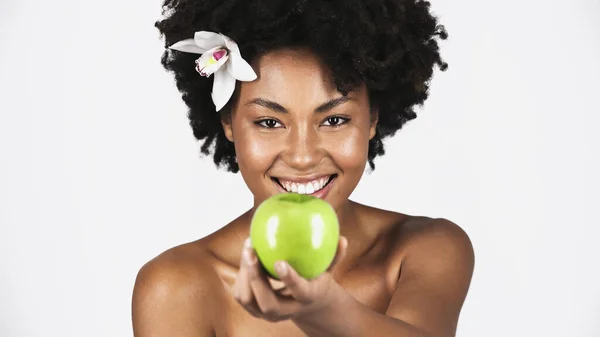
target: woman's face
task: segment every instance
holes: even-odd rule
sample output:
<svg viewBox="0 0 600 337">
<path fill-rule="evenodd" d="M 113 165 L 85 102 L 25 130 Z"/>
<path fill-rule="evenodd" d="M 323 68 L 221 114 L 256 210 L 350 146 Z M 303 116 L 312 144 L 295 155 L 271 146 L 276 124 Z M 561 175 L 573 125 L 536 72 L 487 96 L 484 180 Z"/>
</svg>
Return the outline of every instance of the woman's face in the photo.
<svg viewBox="0 0 600 337">
<path fill-rule="evenodd" d="M 345 203 L 361 178 L 368 158 L 368 142 L 375 134 L 376 114 L 371 114 L 367 91 L 364 85 L 345 97 L 337 91 L 328 70 L 319 59 L 308 51 L 285 49 L 265 54 L 252 65 L 259 78 L 252 82 L 242 82 L 230 119 L 222 121 L 227 138 L 234 143 L 239 167 L 244 180 L 254 196 L 256 205 L 273 195 L 287 191 L 313 195 L 325 199 L 337 210 Z"/>
</svg>

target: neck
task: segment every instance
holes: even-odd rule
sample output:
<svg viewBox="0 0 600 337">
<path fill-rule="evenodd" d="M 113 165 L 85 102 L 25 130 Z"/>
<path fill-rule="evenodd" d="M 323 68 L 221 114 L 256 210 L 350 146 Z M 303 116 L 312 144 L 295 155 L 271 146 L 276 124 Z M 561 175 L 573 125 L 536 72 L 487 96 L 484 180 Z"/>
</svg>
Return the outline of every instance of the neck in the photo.
<svg viewBox="0 0 600 337">
<path fill-rule="evenodd" d="M 358 221 L 359 218 L 356 209 L 356 203 L 348 199 L 340 207 L 336 208 L 336 214 L 337 214 L 340 227 L 340 235 L 349 238 L 353 236 L 360 227 Z"/>
</svg>

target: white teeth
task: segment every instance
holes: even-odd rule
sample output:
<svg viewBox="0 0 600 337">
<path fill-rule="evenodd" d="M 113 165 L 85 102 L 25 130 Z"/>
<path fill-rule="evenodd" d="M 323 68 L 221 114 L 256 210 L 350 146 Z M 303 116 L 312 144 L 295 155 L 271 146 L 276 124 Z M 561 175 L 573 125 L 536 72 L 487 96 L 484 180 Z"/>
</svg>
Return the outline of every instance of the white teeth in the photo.
<svg viewBox="0 0 600 337">
<path fill-rule="evenodd" d="M 295 193 L 304 194 L 312 194 L 319 190 L 323 188 L 329 179 L 329 177 L 325 177 L 306 183 L 297 183 L 289 181 L 279 180 L 279 181 L 286 191 Z"/>
</svg>

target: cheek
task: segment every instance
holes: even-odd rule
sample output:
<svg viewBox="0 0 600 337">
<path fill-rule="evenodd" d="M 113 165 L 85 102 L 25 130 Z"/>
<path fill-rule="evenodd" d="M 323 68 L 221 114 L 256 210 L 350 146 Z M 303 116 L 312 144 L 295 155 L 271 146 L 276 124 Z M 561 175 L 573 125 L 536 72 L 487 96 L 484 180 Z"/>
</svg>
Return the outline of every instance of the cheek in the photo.
<svg viewBox="0 0 600 337">
<path fill-rule="evenodd" d="M 251 137 L 247 136 L 236 138 L 235 144 L 237 160 L 239 165 L 255 171 L 263 171 L 272 164 L 273 158 L 273 148 L 269 143 L 267 139 L 263 139 L 260 137 Z"/>
<path fill-rule="evenodd" d="M 368 134 L 357 128 L 358 129 L 353 129 L 343 137 L 340 137 L 334 142 L 329 143 L 334 145 L 329 152 L 338 166 L 347 174 L 356 173 L 362 175 L 368 156 L 368 143 L 369 141 Z"/>
<path fill-rule="evenodd" d="M 249 126 L 241 125 L 234 129 L 234 136 L 237 161 L 240 168 L 240 172 L 248 185 L 252 189 L 253 185 L 257 183 L 260 178 L 269 168 L 272 164 L 277 154 L 278 149 L 273 144 L 272 139 L 258 133 Z"/>
</svg>

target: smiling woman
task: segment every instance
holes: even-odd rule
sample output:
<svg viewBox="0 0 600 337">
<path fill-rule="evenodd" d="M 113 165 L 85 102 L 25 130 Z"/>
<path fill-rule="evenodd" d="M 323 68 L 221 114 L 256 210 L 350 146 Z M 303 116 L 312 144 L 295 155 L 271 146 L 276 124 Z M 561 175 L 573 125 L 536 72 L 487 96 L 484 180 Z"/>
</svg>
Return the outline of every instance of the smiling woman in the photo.
<svg viewBox="0 0 600 337">
<path fill-rule="evenodd" d="M 429 2 L 405 0 L 353 1 L 168 1 L 164 4 L 166 17 L 157 23 L 168 47 L 162 60 L 166 69 L 172 71 L 189 111 L 190 124 L 195 136 L 204 142 L 202 152 L 213 155 L 214 162 L 237 174 L 238 170 L 255 199 L 249 210 L 210 236 L 167 250 L 142 267 L 137 277 L 133 299 L 133 325 L 135 336 L 453 336 L 470 283 L 475 259 L 470 241 L 463 229 L 448 220 L 416 216 L 364 206 L 348 199 L 360 181 L 367 164 L 374 168 L 374 157 L 384 154 L 382 141 L 416 116 L 413 107 L 424 102 L 435 65 L 446 68 L 438 52 L 437 38 L 446 38 L 446 33 L 429 11 Z M 250 222 L 256 207 L 269 197 L 284 192 L 310 194 L 331 203 L 339 219 L 341 237 L 334 262 L 326 273 L 310 281 L 303 279 L 287 264 L 276 265 L 280 280 L 267 277 L 248 241 Z"/>
<path fill-rule="evenodd" d="M 231 114 L 225 117 L 222 123 L 226 139 L 234 144 L 238 167 L 257 203 L 280 191 L 281 187 L 300 193 L 307 193 L 313 184 L 319 185 L 319 181 L 328 183 L 323 190 L 318 191 L 337 209 L 343 206 L 361 178 L 367 161 L 369 141 L 374 137 L 377 123 L 377 113 L 371 111 L 366 87 L 362 85 L 344 96 L 338 91 L 332 80 L 327 67 L 307 48 L 280 48 L 267 53 L 253 62 L 253 66 L 257 71 L 259 79 L 241 84 Z"/>
</svg>

